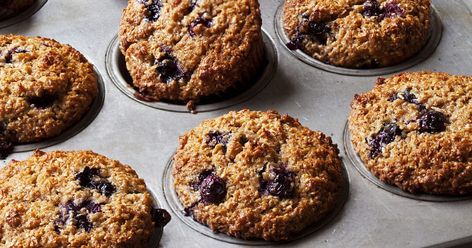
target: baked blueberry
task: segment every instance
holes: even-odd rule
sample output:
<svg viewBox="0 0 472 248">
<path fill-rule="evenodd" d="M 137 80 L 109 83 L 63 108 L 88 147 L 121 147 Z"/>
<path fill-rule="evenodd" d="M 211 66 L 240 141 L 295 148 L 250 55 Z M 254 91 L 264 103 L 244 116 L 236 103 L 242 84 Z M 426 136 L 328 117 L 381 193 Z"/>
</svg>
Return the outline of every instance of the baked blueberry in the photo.
<svg viewBox="0 0 472 248">
<path fill-rule="evenodd" d="M 402 134 L 402 130 L 399 128 L 397 124 L 393 123 L 387 123 L 389 124 L 385 124 L 379 132 L 371 137 L 367 142 L 370 147 L 370 158 L 374 158 L 381 154 L 382 152 L 383 147 L 392 142 L 395 140 L 396 136 L 400 136 Z"/>
<path fill-rule="evenodd" d="M 200 191 L 201 201 L 208 204 L 218 204 L 224 201 L 225 198 L 227 193 L 226 184 L 226 182 L 221 178 L 213 174 L 212 174 L 208 176 L 201 182 L 199 193 Z"/>
<path fill-rule="evenodd" d="M 421 133 L 437 133 L 442 132 L 446 130 L 446 125 L 448 121 L 448 118 L 442 113 L 438 111 L 430 109 L 428 109 L 421 112 L 418 119 L 419 131 Z"/>
</svg>

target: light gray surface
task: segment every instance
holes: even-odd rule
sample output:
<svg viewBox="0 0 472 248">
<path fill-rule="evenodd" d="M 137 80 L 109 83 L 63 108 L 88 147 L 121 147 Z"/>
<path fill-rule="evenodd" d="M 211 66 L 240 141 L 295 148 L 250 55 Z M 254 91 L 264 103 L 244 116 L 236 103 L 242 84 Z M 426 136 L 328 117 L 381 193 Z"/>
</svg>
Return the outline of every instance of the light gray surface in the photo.
<svg viewBox="0 0 472 248">
<path fill-rule="evenodd" d="M 342 135 L 352 97 L 356 93 L 369 90 L 375 82 L 375 77 L 354 77 L 337 75 L 313 68 L 294 58 L 277 42 L 279 57 L 279 68 L 274 80 L 259 94 L 248 102 L 223 110 L 195 115 L 167 112 L 150 108 L 133 101 L 120 92 L 107 77 L 104 62 L 107 45 L 117 32 L 121 11 L 127 3 L 123 0 L 51 0 L 36 15 L 20 24 L 4 29 L 0 29 L 0 33 L 12 33 L 47 36 L 72 45 L 79 50 L 96 65 L 104 78 L 107 92 L 103 109 L 94 122 L 82 132 L 69 140 L 45 150 L 63 149 L 67 150 L 90 149 L 133 166 L 157 195 L 161 205 L 167 208 L 160 183 L 165 165 L 178 144 L 178 136 L 203 120 L 245 107 L 258 110 L 276 109 L 282 113 L 288 113 L 297 118 L 306 126 L 333 136 L 334 140 L 342 150 Z M 343 211 L 337 219 L 320 231 L 304 239 L 285 245 L 293 247 L 412 247 L 426 246 L 470 236 L 472 201 L 445 203 L 423 202 L 400 197 L 378 188 L 362 177 L 352 166 L 342 151 L 343 157 L 351 177 L 351 195 Z M 445 71 L 457 74 L 472 74 L 472 0 L 435 0 L 435 4 L 444 25 L 442 42 L 432 57 L 409 70 L 426 70 Z M 206 237 L 192 230 L 174 216 L 173 220 L 165 229 L 161 243 L 162 247 L 236 247 Z M 264 27 L 275 40 L 273 17 L 281 0 L 261 0 Z M 23 159 L 32 153 L 12 154 L 8 159 Z"/>
</svg>

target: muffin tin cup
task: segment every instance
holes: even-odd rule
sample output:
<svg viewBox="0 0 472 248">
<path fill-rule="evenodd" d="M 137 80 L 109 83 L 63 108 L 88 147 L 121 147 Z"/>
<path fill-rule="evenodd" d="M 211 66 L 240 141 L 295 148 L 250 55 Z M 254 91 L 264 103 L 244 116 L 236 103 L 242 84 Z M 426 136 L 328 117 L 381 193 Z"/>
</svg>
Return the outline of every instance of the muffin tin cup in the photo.
<svg viewBox="0 0 472 248">
<path fill-rule="evenodd" d="M 178 104 L 166 102 L 151 102 L 138 99 L 135 95 L 137 92 L 131 84 L 132 80 L 126 68 L 126 64 L 125 59 L 119 48 L 119 41 L 118 36 L 115 36 L 109 45 L 107 50 L 105 60 L 107 72 L 115 86 L 123 93 L 130 98 L 140 103 L 153 108 L 163 110 L 174 112 L 180 112 L 185 113 L 190 111 L 185 104 Z M 196 104 L 196 112 L 206 112 L 218 110 L 239 104 L 252 98 L 265 88 L 274 77 L 278 63 L 278 56 L 276 47 L 274 42 L 265 30 L 262 30 L 263 37 L 263 41 L 265 45 L 267 64 L 263 71 L 255 83 L 247 89 L 239 94 L 228 99 L 205 104 Z"/>
<path fill-rule="evenodd" d="M 362 176 L 375 185 L 380 188 L 394 194 L 404 197 L 416 200 L 424 201 L 437 202 L 450 202 L 468 200 L 472 199 L 472 196 L 445 196 L 426 194 L 414 194 L 404 191 L 397 187 L 383 182 L 371 173 L 367 168 L 355 150 L 351 141 L 351 137 L 348 126 L 348 123 L 346 123 L 343 134 L 343 138 L 344 148 L 347 155 L 349 159 L 356 169 Z"/>
<path fill-rule="evenodd" d="M 165 199 L 175 215 L 184 223 L 195 231 L 206 236 L 216 240 L 238 245 L 259 246 L 274 245 L 286 243 L 304 238 L 314 233 L 334 221 L 343 208 L 349 197 L 349 192 L 350 178 L 344 164 L 342 164 L 343 178 L 344 181 L 341 187 L 340 194 L 335 205 L 332 209 L 323 219 L 308 227 L 300 233 L 294 236 L 290 239 L 286 241 L 281 241 L 277 242 L 273 241 L 256 240 L 246 240 L 233 237 L 223 233 L 215 233 L 208 227 L 196 221 L 191 216 L 185 216 L 183 207 L 173 186 L 173 178 L 172 174 L 173 166 L 173 155 L 168 161 L 164 171 L 162 182 L 162 187 Z"/>
<path fill-rule="evenodd" d="M 24 144 L 15 145 L 14 148 L 13 153 L 22 152 L 32 151 L 38 149 L 46 148 L 57 144 L 65 141 L 71 138 L 86 128 L 98 115 L 103 105 L 105 97 L 105 86 L 102 78 L 100 73 L 96 67 L 93 67 L 97 77 L 98 93 L 91 105 L 90 108 L 79 121 L 63 131 L 62 133 L 55 137 L 39 142 Z"/>
<path fill-rule="evenodd" d="M 46 4 L 48 0 L 36 0 L 34 4 L 25 10 L 18 14 L 3 20 L 0 20 L 0 28 L 4 28 L 15 24 L 25 20 L 32 16 L 37 12 Z"/>
<path fill-rule="evenodd" d="M 376 76 L 390 74 L 408 69 L 420 63 L 430 57 L 434 52 L 442 39 L 443 27 L 440 18 L 434 6 L 432 7 L 431 22 L 431 27 L 429 37 L 427 42 L 425 45 L 417 54 L 401 63 L 396 65 L 371 69 L 351 69 L 327 64 L 311 57 L 303 52 L 299 49 L 295 50 L 291 50 L 287 48 L 286 44 L 290 42 L 290 41 L 285 32 L 283 22 L 283 8 L 284 4 L 281 4 L 276 11 L 274 23 L 277 36 L 282 46 L 292 55 L 301 61 L 309 65 L 322 70 L 338 74 L 350 76 Z"/>
</svg>

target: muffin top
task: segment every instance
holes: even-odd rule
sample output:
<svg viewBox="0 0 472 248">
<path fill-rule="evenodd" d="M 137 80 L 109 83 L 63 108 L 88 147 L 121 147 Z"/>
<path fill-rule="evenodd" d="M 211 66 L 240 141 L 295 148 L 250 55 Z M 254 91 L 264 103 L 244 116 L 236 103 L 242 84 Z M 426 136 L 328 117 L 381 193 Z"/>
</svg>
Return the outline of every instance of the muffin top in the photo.
<svg viewBox="0 0 472 248">
<path fill-rule="evenodd" d="M 387 79 L 380 78 L 373 90 L 356 96 L 351 105 L 352 109 L 349 118 L 349 128 L 355 149 L 371 172 L 385 182 L 397 186 L 406 191 L 414 193 L 448 194 L 455 195 L 472 193 L 472 103 L 472 77 L 447 75 L 446 73 L 419 72 L 400 74 Z"/>
<path fill-rule="evenodd" d="M 97 79 L 92 65 L 76 50 L 68 45 L 61 44 L 54 40 L 40 37 L 28 37 L 16 35 L 0 35 L 0 140 L 16 143 L 25 143 L 39 141 L 57 135 L 77 121 L 87 112 L 98 92 Z"/>
<path fill-rule="evenodd" d="M 67 152 L 58 151 L 47 153 L 36 151 L 33 156 L 23 161 L 13 161 L 0 170 L 0 246 L 5 247 L 144 247 L 150 236 L 154 225 L 165 225 L 167 221 L 155 222 L 160 218 L 153 218 L 156 212 L 153 208 L 153 202 L 144 182 L 131 167 L 89 151 Z"/>
<path fill-rule="evenodd" d="M 330 138 L 319 132 L 311 131 L 289 116 L 282 116 L 273 111 L 265 112 L 243 110 L 238 112 L 231 112 L 215 119 L 205 121 L 181 137 L 179 147 L 174 158 L 173 176 L 175 189 L 188 215 L 192 216 L 195 220 L 208 226 L 214 231 L 245 239 L 286 240 L 323 217 L 331 210 L 338 199 L 341 187 L 344 182 L 343 171 L 337 148 L 332 142 Z"/>
<path fill-rule="evenodd" d="M 259 72 L 264 60 L 264 50 L 261 31 L 261 19 L 259 5 L 256 0 L 217 1 L 212 0 L 172 1 L 148 0 L 129 0 L 128 5 L 123 14 L 120 29 L 120 48 L 125 57 L 128 70 L 133 80 L 133 84 L 140 94 L 151 100 L 162 100 L 186 102 L 190 100 L 198 100 L 203 97 L 220 94 L 230 88 L 236 88 L 240 85 L 247 84 Z"/>
<path fill-rule="evenodd" d="M 373 68 L 393 65 L 401 62 L 417 53 L 425 44 L 429 36 L 431 7 L 430 0 L 345 0 L 339 1 L 321 0 L 317 1 L 307 0 L 285 0 L 283 20 L 285 31 L 291 41 L 287 46 L 292 50 L 300 49 L 310 56 L 325 63 L 348 68 Z"/>
</svg>

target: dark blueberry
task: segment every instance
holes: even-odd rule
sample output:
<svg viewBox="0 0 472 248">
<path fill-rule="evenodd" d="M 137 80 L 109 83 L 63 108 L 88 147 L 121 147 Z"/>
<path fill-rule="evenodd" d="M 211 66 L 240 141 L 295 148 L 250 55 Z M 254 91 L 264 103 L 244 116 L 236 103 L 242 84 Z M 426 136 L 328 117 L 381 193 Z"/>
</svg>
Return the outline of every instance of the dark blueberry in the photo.
<svg viewBox="0 0 472 248">
<path fill-rule="evenodd" d="M 170 222 L 171 218 L 171 216 L 166 210 L 162 209 L 152 209 L 151 211 L 151 215 L 152 219 L 154 222 L 156 227 L 163 227 L 168 223 Z"/>
<path fill-rule="evenodd" d="M 138 0 L 138 2 L 142 4 L 146 7 L 147 11 L 146 15 L 145 20 L 149 22 L 153 22 L 159 19 L 161 9 L 163 6 L 160 0 L 152 0 L 149 4 L 148 2 L 150 1 L 146 0 Z"/>
<path fill-rule="evenodd" d="M 8 157 L 13 151 L 14 148 L 13 143 L 7 140 L 0 140 L 0 159 L 4 159 Z"/>
<path fill-rule="evenodd" d="M 227 193 L 226 184 L 226 182 L 221 178 L 217 176 L 212 174 L 204 179 L 201 184 L 199 193 L 200 191 L 201 200 L 205 203 L 218 204 L 224 201 L 225 198 Z"/>
<path fill-rule="evenodd" d="M 412 93 L 410 93 L 412 92 L 408 89 L 403 92 L 403 99 L 407 102 L 415 104 L 418 104 L 418 101 L 416 95 Z"/>
<path fill-rule="evenodd" d="M 275 196 L 282 198 L 289 198 L 293 195 L 294 191 L 294 181 L 293 177 L 294 177 L 293 173 L 288 172 L 285 168 L 281 167 L 279 168 L 275 168 L 271 170 L 270 175 L 271 179 L 267 182 L 266 189 L 269 194 Z"/>
<path fill-rule="evenodd" d="M 197 181 L 191 183 L 190 185 L 193 190 L 195 190 L 195 191 L 200 189 L 200 186 L 203 180 L 207 177 L 213 174 L 214 174 L 214 170 L 206 170 L 202 172 L 201 172 L 198 177 Z"/>
<path fill-rule="evenodd" d="M 93 226 L 93 225 L 89 220 L 87 215 L 78 215 L 74 217 L 76 222 L 75 225 L 78 229 L 83 229 L 87 232 L 90 232 Z"/>
<path fill-rule="evenodd" d="M 206 17 L 204 17 L 208 14 L 204 13 L 200 13 L 198 17 L 193 21 L 192 21 L 188 27 L 188 31 L 191 37 L 194 37 L 195 35 L 194 28 L 199 25 L 203 25 L 204 27 L 209 28 L 212 26 L 213 22 L 212 23 L 212 18 Z"/>
<path fill-rule="evenodd" d="M 219 144 L 223 145 L 224 149 L 228 143 L 232 135 L 230 132 L 211 131 L 205 136 L 205 140 L 206 144 L 212 148 L 216 147 Z"/>
<path fill-rule="evenodd" d="M 91 168 L 87 166 L 87 167 L 84 168 L 84 170 L 76 175 L 76 180 L 79 180 L 79 185 L 83 187 L 91 187 L 91 183 L 94 177 L 99 175 L 99 169 L 97 168 Z"/>
<path fill-rule="evenodd" d="M 29 52 L 29 51 L 25 49 L 15 48 L 13 49 L 8 50 L 4 57 L 5 61 L 5 63 L 12 63 L 13 61 L 13 54 L 18 53 L 24 53 Z"/>
<path fill-rule="evenodd" d="M 397 16 L 401 16 L 404 15 L 404 11 L 398 4 L 393 2 L 390 2 L 386 4 L 384 8 L 384 13 L 385 17 L 389 17 L 392 18 Z"/>
<path fill-rule="evenodd" d="M 71 217 L 75 220 L 75 224 L 78 229 L 83 229 L 88 232 L 90 231 L 93 225 L 89 220 L 87 214 L 82 214 L 80 213 L 82 209 L 86 209 L 87 213 L 96 213 L 101 211 L 101 205 L 93 202 L 89 200 L 86 200 L 76 205 L 73 200 L 69 200 L 66 204 L 63 205 L 59 213 L 59 217 L 54 221 L 54 230 L 59 234 L 61 230 Z"/>
<path fill-rule="evenodd" d="M 116 187 L 112 184 L 106 181 L 99 181 L 97 182 L 92 182 L 93 187 L 92 188 L 96 189 L 104 195 L 108 197 L 109 197 L 114 193 L 116 192 Z"/>
<path fill-rule="evenodd" d="M 160 76 L 162 81 L 169 83 L 174 80 L 177 80 L 182 79 L 187 77 L 186 73 L 183 70 L 179 65 L 177 59 L 173 56 L 167 51 L 163 54 L 165 55 L 155 61 L 155 63 L 157 66 L 157 72 Z"/>
<path fill-rule="evenodd" d="M 259 180 L 260 186 L 259 191 L 261 194 L 265 194 L 267 191 L 267 180 L 266 182 L 263 178 L 263 175 L 265 172 L 268 166 L 264 165 L 261 170 L 258 171 Z"/>
<path fill-rule="evenodd" d="M 331 28 L 324 22 L 314 22 L 310 21 L 308 25 L 309 29 L 308 30 L 308 34 L 316 38 L 319 43 L 323 45 L 326 45 L 328 35 L 331 31 Z"/>
<path fill-rule="evenodd" d="M 365 16 L 369 17 L 376 16 L 382 16 L 384 13 L 383 9 L 381 8 L 380 3 L 376 0 L 367 0 L 365 3 L 364 1 L 362 15 Z"/>
<path fill-rule="evenodd" d="M 187 11 L 187 13 L 191 13 L 195 8 L 198 4 L 198 0 L 190 0 L 190 5 Z"/>
<path fill-rule="evenodd" d="M 446 124 L 448 121 L 447 117 L 442 113 L 434 110 L 429 109 L 421 112 L 419 118 L 418 117 L 419 131 L 421 133 L 437 133 L 442 132 L 446 130 Z"/>
<path fill-rule="evenodd" d="M 388 123 L 390 124 L 385 124 L 379 132 L 371 137 L 367 142 L 368 144 L 371 148 L 370 152 L 370 156 L 371 158 L 375 158 L 377 156 L 382 153 L 382 149 L 388 144 L 394 141 L 396 136 L 400 136 L 402 134 L 402 130 L 399 128 L 397 124 L 393 123 Z"/>
<path fill-rule="evenodd" d="M 49 93 L 46 93 L 40 96 L 33 96 L 27 97 L 27 101 L 30 105 L 34 105 L 34 107 L 42 109 L 52 106 L 57 99 L 57 96 Z"/>
<path fill-rule="evenodd" d="M 5 61 L 5 63 L 12 63 L 13 61 L 13 50 L 9 50 L 9 52 L 8 50 L 4 57 Z"/>
<path fill-rule="evenodd" d="M 79 185 L 86 188 L 95 189 L 97 190 L 104 195 L 108 197 L 112 195 L 112 194 L 116 192 L 116 187 L 105 179 L 100 176 L 98 168 L 95 168 L 85 167 L 84 170 L 76 175 L 76 179 L 79 180 Z"/>
</svg>

